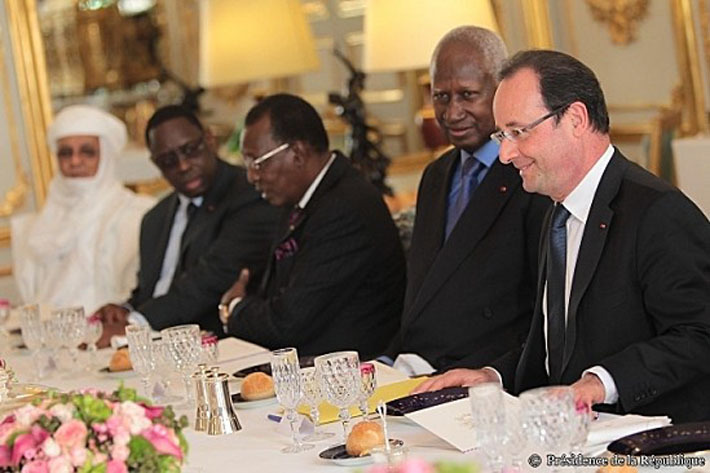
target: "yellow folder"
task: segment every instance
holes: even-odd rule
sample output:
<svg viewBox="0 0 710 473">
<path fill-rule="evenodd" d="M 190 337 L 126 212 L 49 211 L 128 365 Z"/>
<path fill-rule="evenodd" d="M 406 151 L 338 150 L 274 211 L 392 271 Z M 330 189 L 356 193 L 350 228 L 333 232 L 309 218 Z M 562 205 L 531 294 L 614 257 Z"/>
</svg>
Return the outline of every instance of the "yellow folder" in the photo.
<svg viewBox="0 0 710 473">
<path fill-rule="evenodd" d="M 413 389 L 427 379 L 426 377 L 419 377 L 398 382 L 378 387 L 368 401 L 368 408 L 369 412 L 374 412 L 377 405 L 380 400 L 387 402 L 396 399 L 408 396 Z M 320 423 L 324 424 L 340 420 L 338 415 L 339 409 L 324 400 L 319 407 Z M 298 410 L 300 414 L 310 415 L 308 405 L 301 405 Z M 361 415 L 361 411 L 355 406 L 350 408 L 350 413 L 353 417 Z"/>
</svg>

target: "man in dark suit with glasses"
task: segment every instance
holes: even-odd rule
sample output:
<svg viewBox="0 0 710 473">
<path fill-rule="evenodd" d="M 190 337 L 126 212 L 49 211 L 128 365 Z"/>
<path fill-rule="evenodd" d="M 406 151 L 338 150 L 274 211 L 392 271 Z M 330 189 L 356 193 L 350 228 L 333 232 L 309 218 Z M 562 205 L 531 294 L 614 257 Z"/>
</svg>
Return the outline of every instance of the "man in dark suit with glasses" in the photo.
<svg viewBox="0 0 710 473">
<path fill-rule="evenodd" d="M 216 308 L 222 294 L 244 267 L 256 274 L 262 273 L 267 259 L 277 216 L 276 209 L 268 205 L 247 181 L 244 170 L 227 164 L 218 157 L 216 140 L 209 130 L 205 129 L 195 115 L 183 107 L 170 105 L 159 109 L 148 122 L 145 137 L 153 161 L 174 190 L 147 213 L 142 222 L 140 238 L 140 265 L 137 285 L 128 301 L 122 304 L 107 304 L 98 311 L 105 325 L 101 345 L 108 345 L 111 335 L 121 335 L 128 323 L 147 323 L 154 329 L 189 323 L 198 323 L 204 329 L 223 334 Z"/>
</svg>

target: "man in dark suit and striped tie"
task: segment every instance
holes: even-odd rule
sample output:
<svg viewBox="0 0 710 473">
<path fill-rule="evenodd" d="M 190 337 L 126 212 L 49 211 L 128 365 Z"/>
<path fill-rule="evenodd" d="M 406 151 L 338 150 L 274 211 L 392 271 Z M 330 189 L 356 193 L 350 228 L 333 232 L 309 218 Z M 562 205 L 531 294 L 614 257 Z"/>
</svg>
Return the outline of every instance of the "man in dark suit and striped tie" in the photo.
<svg viewBox="0 0 710 473">
<path fill-rule="evenodd" d="M 243 153 L 248 170 L 248 178 L 268 202 L 285 210 L 264 278 L 258 291 L 248 293 L 245 288 L 251 274 L 246 270 L 222 299 L 222 318 L 228 333 L 273 349 L 288 346 L 297 347 L 302 355 L 313 355 L 348 349 L 357 350 L 364 359 L 378 354 L 384 349 L 398 325 L 405 284 L 405 261 L 398 234 L 388 210 L 376 188 L 365 180 L 342 153 L 330 152 L 328 138 L 320 116 L 310 104 L 293 95 L 279 94 L 266 98 L 248 112 L 243 140 Z"/>
</svg>

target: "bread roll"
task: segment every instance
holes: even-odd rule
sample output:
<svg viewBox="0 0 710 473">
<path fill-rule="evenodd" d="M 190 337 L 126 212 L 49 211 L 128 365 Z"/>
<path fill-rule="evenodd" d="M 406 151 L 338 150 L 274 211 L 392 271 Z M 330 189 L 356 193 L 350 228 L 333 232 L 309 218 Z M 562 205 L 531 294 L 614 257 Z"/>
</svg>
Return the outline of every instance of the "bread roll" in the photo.
<svg viewBox="0 0 710 473">
<path fill-rule="evenodd" d="M 352 429 L 347 439 L 346 446 L 346 450 L 349 455 L 356 456 L 361 456 L 369 454 L 371 449 L 378 446 L 384 446 L 385 439 L 382 427 L 379 423 L 371 421 L 362 421 L 355 425 Z"/>
<path fill-rule="evenodd" d="M 244 400 L 250 401 L 263 399 L 275 396 L 274 389 L 274 384 L 271 376 L 261 372 L 256 372 L 246 376 L 243 381 L 241 387 L 241 395 Z"/>
<path fill-rule="evenodd" d="M 109 363 L 109 371 L 114 372 L 131 370 L 132 366 L 127 346 L 117 350 L 113 355 Z"/>
</svg>

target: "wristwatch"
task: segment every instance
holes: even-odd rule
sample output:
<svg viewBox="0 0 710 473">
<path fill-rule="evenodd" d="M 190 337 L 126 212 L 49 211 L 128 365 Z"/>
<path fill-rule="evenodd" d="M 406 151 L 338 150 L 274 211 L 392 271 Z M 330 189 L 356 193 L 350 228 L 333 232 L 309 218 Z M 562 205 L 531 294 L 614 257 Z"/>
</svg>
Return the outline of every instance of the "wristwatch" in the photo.
<svg viewBox="0 0 710 473">
<path fill-rule="evenodd" d="M 227 326 L 229 317 L 233 309 L 242 299 L 242 297 L 236 297 L 225 303 L 220 303 L 218 306 L 220 320 L 225 327 Z"/>
</svg>

